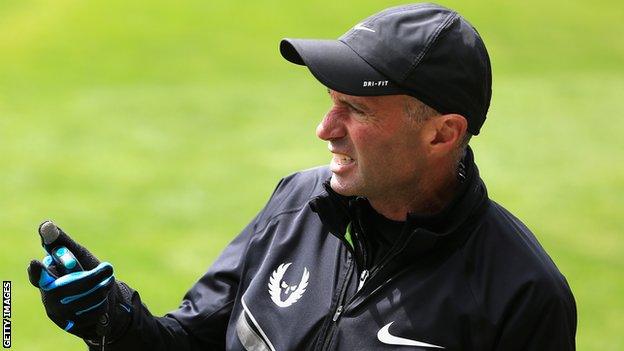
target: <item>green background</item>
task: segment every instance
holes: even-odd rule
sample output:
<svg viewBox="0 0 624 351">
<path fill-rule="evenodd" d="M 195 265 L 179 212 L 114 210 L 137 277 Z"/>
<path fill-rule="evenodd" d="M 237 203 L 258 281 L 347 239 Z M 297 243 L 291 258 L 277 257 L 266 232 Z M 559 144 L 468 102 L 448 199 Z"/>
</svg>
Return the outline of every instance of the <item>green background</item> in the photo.
<svg viewBox="0 0 624 351">
<path fill-rule="evenodd" d="M 117 276 L 139 291 L 153 313 L 159 315 L 176 307 L 187 288 L 206 270 L 219 252 L 262 206 L 280 177 L 295 171 L 329 162 L 326 146 L 315 137 L 314 130 L 330 103 L 322 86 L 303 68 L 286 63 L 277 52 L 281 37 L 336 38 L 364 17 L 399 2 L 359 1 L 298 3 L 290 1 L 4 1 L 0 1 L 0 278 L 13 281 L 13 350 L 83 349 L 82 342 L 58 329 L 46 318 L 37 290 L 26 282 L 27 261 L 43 256 L 35 230 L 42 219 L 51 218 L 100 257 L 114 263 Z M 624 350 L 624 251 L 622 205 L 624 190 L 623 136 L 624 84 L 624 5 L 619 1 L 557 1 L 443 1 L 466 16 L 479 30 L 489 48 L 494 72 L 493 98 L 487 124 L 472 144 L 491 197 L 502 203 L 530 226 L 567 278 L 577 299 L 579 320 L 577 339 L 579 350 Z"/>
</svg>

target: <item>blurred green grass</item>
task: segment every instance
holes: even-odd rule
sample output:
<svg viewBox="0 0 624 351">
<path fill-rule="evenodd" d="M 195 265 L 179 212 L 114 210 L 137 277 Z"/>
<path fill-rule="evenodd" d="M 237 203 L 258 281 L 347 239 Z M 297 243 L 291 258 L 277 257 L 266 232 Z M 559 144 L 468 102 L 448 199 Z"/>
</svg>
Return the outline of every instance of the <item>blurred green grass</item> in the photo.
<svg viewBox="0 0 624 351">
<path fill-rule="evenodd" d="M 36 290 L 27 283 L 25 270 L 28 260 L 42 255 L 34 229 L 42 219 L 53 218 L 94 252 L 114 264 L 117 276 L 138 290 L 155 315 L 175 308 L 186 290 L 203 273 L 223 247 L 263 205 L 281 175 L 328 162 L 328 153 L 313 131 L 329 104 L 324 90 L 304 68 L 287 64 L 276 50 L 281 37 L 337 37 L 363 17 L 399 2 L 361 1 L 299 3 L 282 1 L 228 2 L 184 1 L 4 1 L 0 3 L 0 140 L 2 168 L 0 187 L 1 279 L 13 281 L 13 350 L 45 350 L 52 344 L 61 349 L 83 349 L 82 343 L 64 333 L 47 320 Z M 478 28 L 490 50 L 495 77 L 492 107 L 482 134 L 473 140 L 477 161 L 491 197 L 504 204 L 531 227 L 571 283 L 579 309 L 578 350 L 624 350 L 624 282 L 620 275 L 624 266 L 624 222 L 621 215 L 624 184 L 623 148 L 624 72 L 623 5 L 615 0 L 591 3 L 557 1 L 546 2 L 446 1 L 442 3 L 460 11 Z"/>
</svg>

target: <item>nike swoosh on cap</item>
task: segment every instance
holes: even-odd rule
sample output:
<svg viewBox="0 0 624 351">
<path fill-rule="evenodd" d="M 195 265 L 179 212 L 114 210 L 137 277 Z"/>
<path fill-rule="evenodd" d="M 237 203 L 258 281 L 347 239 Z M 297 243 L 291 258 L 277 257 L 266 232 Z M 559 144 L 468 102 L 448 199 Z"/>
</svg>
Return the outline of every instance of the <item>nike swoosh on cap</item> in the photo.
<svg viewBox="0 0 624 351">
<path fill-rule="evenodd" d="M 394 323 L 394 321 L 389 323 L 379 330 L 377 334 L 377 337 L 379 341 L 385 344 L 391 345 L 408 346 L 415 346 L 429 348 L 433 348 L 444 349 L 444 347 L 409 339 L 396 336 L 390 334 L 389 330 L 390 326 Z"/>
</svg>

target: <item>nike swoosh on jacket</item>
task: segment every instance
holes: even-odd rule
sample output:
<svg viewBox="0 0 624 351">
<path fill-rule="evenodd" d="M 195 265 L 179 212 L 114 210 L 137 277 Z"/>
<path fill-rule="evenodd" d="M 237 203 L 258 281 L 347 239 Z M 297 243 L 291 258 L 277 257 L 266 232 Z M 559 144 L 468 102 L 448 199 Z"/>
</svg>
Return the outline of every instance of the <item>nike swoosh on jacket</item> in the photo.
<svg viewBox="0 0 624 351">
<path fill-rule="evenodd" d="M 575 350 L 576 312 L 574 299 L 566 280 L 527 227 L 501 206 L 489 198 L 475 166 L 470 158 L 471 174 L 462 193 L 449 209 L 432 219 L 424 220 L 431 225 L 422 228 L 423 218 L 413 217 L 390 253 L 377 267 L 364 267 L 366 220 L 358 217 L 358 199 L 341 197 L 324 184 L 332 173 L 325 167 L 299 172 L 282 179 L 265 207 L 225 249 L 211 267 L 186 294 L 179 308 L 162 317 L 154 317 L 135 294 L 133 322 L 123 338 L 106 350 L 359 350 L 388 350 L 409 348 L 385 344 L 377 339 L 378 331 L 392 321 L 392 334 L 441 346 L 446 350 L 551 351 Z M 354 228 L 353 247 L 343 237 L 350 222 Z M 370 276 L 358 291 L 360 271 L 370 270 Z M 298 296 L 287 300 L 296 290 Z"/>
</svg>

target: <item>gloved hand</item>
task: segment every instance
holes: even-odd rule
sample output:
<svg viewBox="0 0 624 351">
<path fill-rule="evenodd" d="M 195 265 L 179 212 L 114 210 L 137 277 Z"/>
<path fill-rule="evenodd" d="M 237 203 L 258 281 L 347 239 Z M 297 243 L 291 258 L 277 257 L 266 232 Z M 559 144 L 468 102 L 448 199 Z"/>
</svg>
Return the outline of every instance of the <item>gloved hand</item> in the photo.
<svg viewBox="0 0 624 351">
<path fill-rule="evenodd" d="M 32 285 L 40 289 L 42 300 L 48 316 L 59 327 L 83 339 L 92 345 L 108 344 L 121 336 L 131 321 L 131 299 L 134 291 L 122 282 L 116 281 L 113 275 L 113 266 L 107 262 L 101 262 L 85 248 L 74 241 L 65 233 L 51 222 L 46 220 L 39 228 L 42 244 L 48 254 L 42 261 L 32 260 L 28 268 L 29 279 Z"/>
</svg>

